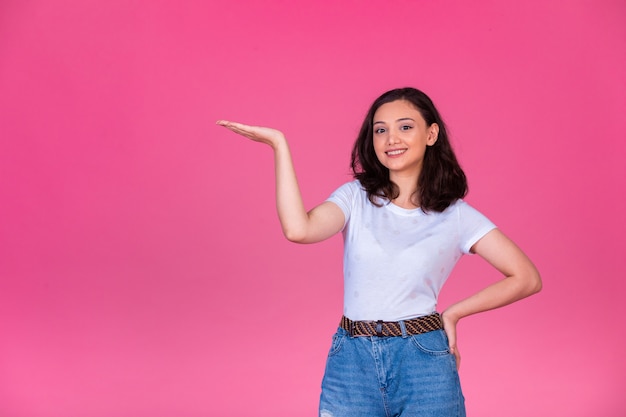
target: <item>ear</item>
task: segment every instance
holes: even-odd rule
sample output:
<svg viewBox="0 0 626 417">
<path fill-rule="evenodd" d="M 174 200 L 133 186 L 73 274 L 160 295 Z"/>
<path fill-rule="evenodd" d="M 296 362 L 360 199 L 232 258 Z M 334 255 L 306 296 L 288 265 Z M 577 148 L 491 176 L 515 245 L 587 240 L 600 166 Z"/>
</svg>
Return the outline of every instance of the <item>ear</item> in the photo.
<svg viewBox="0 0 626 417">
<path fill-rule="evenodd" d="M 431 146 L 435 144 L 438 138 L 439 131 L 439 127 L 437 123 L 433 123 L 429 126 L 428 131 L 427 146 Z"/>
</svg>

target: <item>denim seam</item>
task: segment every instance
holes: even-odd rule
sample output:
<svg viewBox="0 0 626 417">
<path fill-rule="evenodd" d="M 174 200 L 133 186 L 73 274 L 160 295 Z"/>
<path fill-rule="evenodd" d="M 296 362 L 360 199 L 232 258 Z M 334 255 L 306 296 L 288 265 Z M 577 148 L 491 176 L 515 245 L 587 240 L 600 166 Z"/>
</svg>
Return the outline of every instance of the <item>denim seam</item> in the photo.
<svg viewBox="0 0 626 417">
<path fill-rule="evenodd" d="M 414 345 L 422 352 L 429 355 L 434 356 L 443 356 L 451 354 L 451 353 L 448 346 L 443 350 L 435 350 L 429 349 L 422 344 L 420 343 L 418 339 L 419 335 L 416 335 L 411 337 L 411 339 Z"/>
</svg>

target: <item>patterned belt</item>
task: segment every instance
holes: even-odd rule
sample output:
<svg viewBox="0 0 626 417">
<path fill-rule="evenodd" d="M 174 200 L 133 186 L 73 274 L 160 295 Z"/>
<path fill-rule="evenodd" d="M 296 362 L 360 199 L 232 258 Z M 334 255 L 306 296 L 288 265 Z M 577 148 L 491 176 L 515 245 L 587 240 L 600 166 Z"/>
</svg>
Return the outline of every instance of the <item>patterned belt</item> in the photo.
<svg viewBox="0 0 626 417">
<path fill-rule="evenodd" d="M 340 327 L 347 331 L 352 337 L 365 336 L 376 336 L 381 337 L 402 336 L 402 330 L 400 322 L 372 321 L 353 321 L 343 316 L 341 320 Z M 416 335 L 436 330 L 443 329 L 443 324 L 439 313 L 433 313 L 433 314 L 403 321 L 407 335 Z"/>
</svg>

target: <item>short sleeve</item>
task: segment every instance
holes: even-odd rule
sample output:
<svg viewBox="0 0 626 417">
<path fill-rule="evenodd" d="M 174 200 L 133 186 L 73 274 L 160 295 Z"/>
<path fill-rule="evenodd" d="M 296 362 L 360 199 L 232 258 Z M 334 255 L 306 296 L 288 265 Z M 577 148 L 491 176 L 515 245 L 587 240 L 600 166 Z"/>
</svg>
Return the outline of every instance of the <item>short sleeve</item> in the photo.
<svg viewBox="0 0 626 417">
<path fill-rule="evenodd" d="M 355 180 L 344 184 L 333 192 L 326 201 L 334 202 L 343 212 L 345 220 L 344 227 L 349 221 L 353 206 L 361 187 L 359 182 Z"/>
<path fill-rule="evenodd" d="M 455 204 L 457 205 L 459 225 L 459 230 L 461 250 L 466 254 L 471 254 L 470 250 L 472 246 L 489 232 L 497 227 L 496 225 L 480 212 L 462 200 L 460 200 Z"/>
</svg>

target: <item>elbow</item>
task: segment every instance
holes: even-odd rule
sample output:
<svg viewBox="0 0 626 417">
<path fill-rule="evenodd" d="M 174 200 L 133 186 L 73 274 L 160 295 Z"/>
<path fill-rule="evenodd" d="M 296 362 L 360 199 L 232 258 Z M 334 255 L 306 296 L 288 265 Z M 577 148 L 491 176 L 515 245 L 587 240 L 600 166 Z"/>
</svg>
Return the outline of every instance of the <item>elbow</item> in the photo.
<svg viewBox="0 0 626 417">
<path fill-rule="evenodd" d="M 531 267 L 508 277 L 514 280 L 510 282 L 515 282 L 512 287 L 515 294 L 514 299 L 519 300 L 534 295 L 542 290 L 542 280 L 536 268 Z"/>
<path fill-rule="evenodd" d="M 539 272 L 534 268 L 528 273 L 527 283 L 527 288 L 528 296 L 538 293 L 542 290 L 543 284 Z"/>
<path fill-rule="evenodd" d="M 294 243 L 305 243 L 306 238 L 306 234 L 302 231 L 300 230 L 284 229 L 283 232 L 284 235 L 287 240 Z"/>
<path fill-rule="evenodd" d="M 541 279 L 538 274 L 537 277 L 537 281 L 534 288 L 534 293 L 537 293 L 541 291 L 543 287 L 543 284 Z"/>
</svg>

